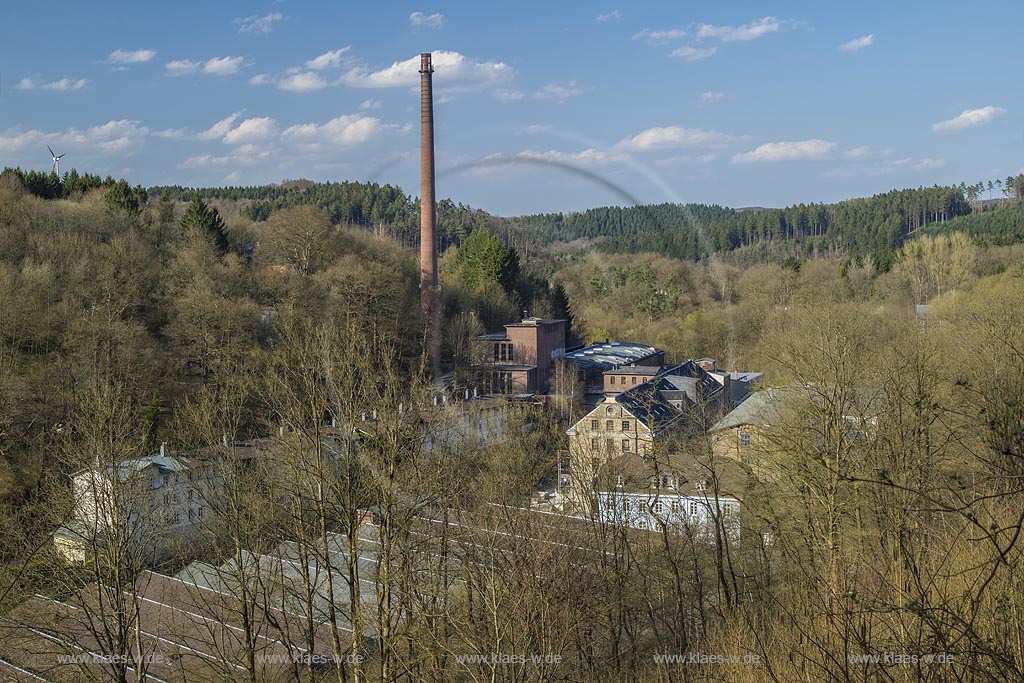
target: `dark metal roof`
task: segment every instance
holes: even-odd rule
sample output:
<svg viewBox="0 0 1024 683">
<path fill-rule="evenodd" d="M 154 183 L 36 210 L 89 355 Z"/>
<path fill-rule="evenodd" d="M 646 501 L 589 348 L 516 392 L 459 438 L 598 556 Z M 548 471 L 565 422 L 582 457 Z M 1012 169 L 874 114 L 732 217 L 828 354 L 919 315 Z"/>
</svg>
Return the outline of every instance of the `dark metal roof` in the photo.
<svg viewBox="0 0 1024 683">
<path fill-rule="evenodd" d="M 659 365 L 651 366 L 634 366 L 621 366 L 605 370 L 603 374 L 614 375 L 638 375 L 653 376 L 658 374 L 663 371 L 663 367 Z"/>
<path fill-rule="evenodd" d="M 598 367 L 607 370 L 616 368 L 643 360 L 659 353 L 656 348 L 641 344 L 618 342 L 610 342 L 589 345 L 581 349 L 566 354 L 566 359 L 571 361 L 581 368 Z"/>
<path fill-rule="evenodd" d="M 506 328 L 511 327 L 535 327 L 541 325 L 547 325 L 568 322 L 564 319 L 544 319 L 533 317 L 524 319 L 520 322 L 516 323 L 512 323 L 505 325 Z"/>
</svg>

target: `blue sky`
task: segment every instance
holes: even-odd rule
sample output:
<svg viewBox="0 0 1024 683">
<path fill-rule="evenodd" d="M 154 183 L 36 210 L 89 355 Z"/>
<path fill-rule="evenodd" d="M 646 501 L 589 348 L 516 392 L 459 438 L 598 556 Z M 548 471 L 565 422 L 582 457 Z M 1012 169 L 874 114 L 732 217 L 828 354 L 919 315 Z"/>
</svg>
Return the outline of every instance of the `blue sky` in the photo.
<svg viewBox="0 0 1024 683">
<path fill-rule="evenodd" d="M 49 170 L 48 144 L 66 156 L 61 166 L 124 177 L 144 185 L 262 184 L 300 176 L 318 180 L 377 180 L 418 192 L 418 52 L 434 51 L 439 194 L 500 214 L 568 210 L 627 202 L 695 201 L 742 206 L 837 200 L 902 187 L 1004 178 L 1024 169 L 1024 93 L 1015 85 L 1024 6 L 1010 2 L 981 9 L 954 2 L 881 3 L 475 2 L 395 3 L 307 2 L 15 3 L 0 4 L 0 164 Z"/>
</svg>

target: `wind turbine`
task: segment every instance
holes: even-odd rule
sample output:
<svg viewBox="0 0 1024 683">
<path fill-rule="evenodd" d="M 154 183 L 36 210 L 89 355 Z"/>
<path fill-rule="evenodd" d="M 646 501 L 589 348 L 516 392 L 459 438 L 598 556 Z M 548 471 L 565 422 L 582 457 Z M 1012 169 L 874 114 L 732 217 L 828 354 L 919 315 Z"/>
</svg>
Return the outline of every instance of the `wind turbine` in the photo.
<svg viewBox="0 0 1024 683">
<path fill-rule="evenodd" d="M 50 172 L 56 172 L 57 175 L 60 176 L 59 167 L 59 160 L 67 154 L 56 155 L 51 148 L 47 145 L 48 150 L 52 157 L 53 161 L 53 165 Z"/>
</svg>

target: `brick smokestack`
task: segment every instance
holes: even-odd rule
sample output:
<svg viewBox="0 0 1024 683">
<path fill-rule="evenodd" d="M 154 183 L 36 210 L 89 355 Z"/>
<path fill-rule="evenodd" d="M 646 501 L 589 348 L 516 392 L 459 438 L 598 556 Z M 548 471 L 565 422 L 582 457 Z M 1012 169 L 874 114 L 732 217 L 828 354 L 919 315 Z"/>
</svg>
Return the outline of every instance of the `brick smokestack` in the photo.
<svg viewBox="0 0 1024 683">
<path fill-rule="evenodd" d="M 421 225 L 420 251 L 421 271 L 420 285 L 422 306 L 425 314 L 430 315 L 435 292 L 437 288 L 437 260 L 435 226 L 436 219 L 434 140 L 432 84 L 432 75 L 433 71 L 430 53 L 422 53 L 420 73 L 421 77 Z"/>
</svg>

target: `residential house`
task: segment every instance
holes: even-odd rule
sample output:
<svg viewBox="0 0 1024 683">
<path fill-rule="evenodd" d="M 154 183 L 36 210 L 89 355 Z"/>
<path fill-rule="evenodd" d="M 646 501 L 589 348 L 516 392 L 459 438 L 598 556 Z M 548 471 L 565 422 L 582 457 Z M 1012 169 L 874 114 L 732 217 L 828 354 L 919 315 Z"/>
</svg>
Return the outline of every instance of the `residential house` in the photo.
<svg viewBox="0 0 1024 683">
<path fill-rule="evenodd" d="M 862 389 L 840 391 L 810 385 L 774 387 L 757 391 L 710 428 L 713 450 L 718 457 L 730 459 L 743 465 L 758 476 L 772 476 L 771 467 L 766 457 L 778 441 L 778 436 L 773 430 L 786 426 L 803 429 L 822 429 L 821 420 L 837 417 L 843 421 L 848 438 L 859 438 L 870 433 L 877 423 L 880 395 L 877 391 Z M 839 415 L 829 415 L 834 410 L 840 411 Z"/>
<path fill-rule="evenodd" d="M 68 561 L 81 562 L 87 560 L 93 549 L 111 544 L 131 545 L 146 562 L 157 563 L 181 553 L 189 553 L 206 543 L 202 528 L 211 520 L 211 504 L 220 493 L 224 478 L 223 459 L 214 455 L 214 448 L 192 452 L 173 452 L 163 443 L 158 453 L 85 468 L 71 475 L 71 489 L 75 502 L 71 518 L 52 535 L 55 548 Z M 264 454 L 268 444 L 264 442 L 225 443 L 222 452 L 230 454 L 235 462 L 242 463 Z"/>
<path fill-rule="evenodd" d="M 567 431 L 572 478 L 570 498 L 576 508 L 589 513 L 594 511 L 596 485 L 605 465 L 620 457 L 639 459 L 654 455 L 656 450 L 672 436 L 703 429 L 704 417 L 720 412 L 723 405 L 724 388 L 694 361 L 687 361 L 622 392 L 607 396 Z"/>
<path fill-rule="evenodd" d="M 596 493 L 598 519 L 607 523 L 643 530 L 668 530 L 692 534 L 705 540 L 715 538 L 717 528 L 730 540 L 739 541 L 741 526 L 741 501 L 747 478 L 729 461 L 713 461 L 713 468 L 693 462 L 682 462 L 682 458 L 670 456 L 658 464 L 634 460 L 626 464 L 613 487 L 604 487 Z"/>
</svg>

